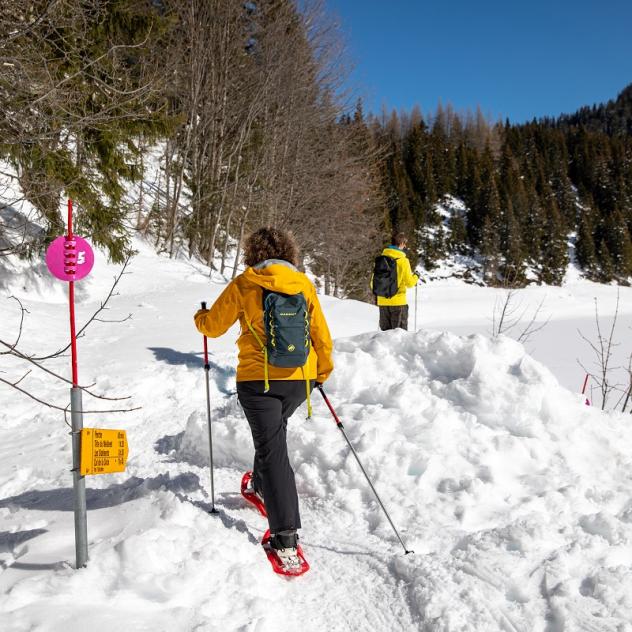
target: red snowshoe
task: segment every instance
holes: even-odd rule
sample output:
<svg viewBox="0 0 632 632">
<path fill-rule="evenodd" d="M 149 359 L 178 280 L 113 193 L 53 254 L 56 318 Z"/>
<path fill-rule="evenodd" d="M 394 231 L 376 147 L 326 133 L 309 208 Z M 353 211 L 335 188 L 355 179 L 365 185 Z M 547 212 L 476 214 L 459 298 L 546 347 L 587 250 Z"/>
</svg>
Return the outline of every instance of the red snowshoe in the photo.
<svg viewBox="0 0 632 632">
<path fill-rule="evenodd" d="M 252 484 L 252 478 L 253 474 L 252 471 L 248 471 L 243 475 L 241 483 L 241 494 L 248 502 L 255 506 L 262 516 L 267 517 L 267 514 L 264 503 L 263 498 L 256 493 Z"/>
<path fill-rule="evenodd" d="M 298 576 L 303 574 L 308 571 L 310 567 L 303 554 L 301 546 L 297 544 L 296 548 L 278 549 L 274 548 L 271 544 L 271 536 L 269 528 L 265 533 L 262 540 L 262 545 L 271 564 L 274 571 L 279 574 L 287 576 Z"/>
</svg>

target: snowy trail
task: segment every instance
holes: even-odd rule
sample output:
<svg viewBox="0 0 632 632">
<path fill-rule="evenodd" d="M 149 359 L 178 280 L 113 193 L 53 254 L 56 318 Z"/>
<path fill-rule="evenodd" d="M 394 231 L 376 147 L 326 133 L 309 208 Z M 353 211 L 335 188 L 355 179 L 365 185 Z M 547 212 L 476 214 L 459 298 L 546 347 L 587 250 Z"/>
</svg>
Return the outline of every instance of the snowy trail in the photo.
<svg viewBox="0 0 632 632">
<path fill-rule="evenodd" d="M 213 300 L 222 289 L 189 263 L 163 260 L 142 247 L 112 306 L 111 318 L 135 314 L 125 324 L 97 323 L 80 345 L 80 380 L 111 396 L 129 394 L 138 413 L 87 418 L 85 424 L 127 428 L 131 455 L 126 474 L 88 478 L 90 564 L 78 573 L 69 566 L 74 558 L 67 428 L 58 414 L 3 389 L 0 413 L 0 630 L 85 631 L 120 629 L 163 631 L 393 630 L 435 632 L 557 632 L 563 630 L 632 631 L 632 447 L 628 416 L 602 414 L 559 386 L 556 377 L 511 340 L 424 330 L 416 334 L 374 332 L 375 308 L 351 301 L 322 300 L 336 340 L 336 370 L 326 389 L 356 449 L 414 557 L 405 555 L 372 497 L 351 454 L 317 394 L 314 420 L 307 422 L 301 409 L 290 421 L 289 444 L 301 500 L 304 547 L 313 570 L 295 581 L 274 576 L 258 545 L 266 522 L 239 497 L 239 480 L 252 458 L 251 439 L 234 393 L 236 352 L 232 333 L 210 345 L 218 517 L 207 515 L 210 499 L 201 339 L 190 322 L 200 300 Z M 43 280 L 38 290 L 10 288 L 29 302 L 24 342 L 27 351 L 54 349 L 64 344 L 66 323 L 63 293 Z M 427 292 L 424 327 L 455 329 L 485 324 L 487 309 L 474 307 L 486 294 L 463 292 L 461 323 L 445 297 L 442 317 L 440 295 L 449 289 L 437 287 Z M 108 286 L 114 269 L 100 260 L 93 280 L 84 286 L 79 320 L 89 314 Z M 31 374 L 23 384 L 51 401 L 65 402 L 67 390 Z M 17 312 L 10 301 L 0 301 L 3 333 L 12 331 Z M 0 369 L 15 374 L 18 364 L 4 357 Z M 50 365 L 66 375 L 66 358 Z"/>
</svg>

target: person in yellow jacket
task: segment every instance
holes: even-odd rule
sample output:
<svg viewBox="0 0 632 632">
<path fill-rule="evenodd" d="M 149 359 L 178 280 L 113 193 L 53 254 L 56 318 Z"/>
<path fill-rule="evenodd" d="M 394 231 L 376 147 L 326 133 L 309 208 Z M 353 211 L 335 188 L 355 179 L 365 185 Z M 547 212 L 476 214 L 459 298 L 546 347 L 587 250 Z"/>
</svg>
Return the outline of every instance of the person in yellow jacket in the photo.
<svg viewBox="0 0 632 632">
<path fill-rule="evenodd" d="M 397 292 L 391 297 L 377 296 L 377 303 L 379 307 L 379 326 L 381 330 L 387 330 L 399 328 L 408 330 L 408 316 L 409 308 L 407 302 L 407 289 L 415 286 L 420 278 L 412 272 L 410 263 L 404 251 L 407 244 L 407 237 L 404 233 L 400 232 L 393 235 L 392 244 L 383 249 L 382 254 L 395 260 L 397 269 Z"/>
<path fill-rule="evenodd" d="M 228 285 L 209 310 L 199 310 L 194 317 L 196 327 L 204 335 L 212 338 L 221 336 L 238 320 L 241 327 L 238 339 L 237 395 L 251 429 L 255 451 L 252 481 L 253 490 L 265 503 L 271 535 L 270 543 L 289 565 L 296 563 L 297 531 L 301 526 L 295 479 L 287 454 L 286 433 L 288 419 L 307 398 L 316 383 L 325 383 L 333 369 L 331 336 L 314 287 L 306 275 L 297 270 L 299 252 L 291 233 L 273 228 L 262 228 L 250 235 L 245 243 L 244 260 L 248 268 Z M 307 306 L 311 344 L 306 364 L 297 368 L 286 368 L 272 365 L 264 352 L 266 336 L 263 318 L 263 299 L 265 290 L 291 296 L 302 293 Z"/>
</svg>

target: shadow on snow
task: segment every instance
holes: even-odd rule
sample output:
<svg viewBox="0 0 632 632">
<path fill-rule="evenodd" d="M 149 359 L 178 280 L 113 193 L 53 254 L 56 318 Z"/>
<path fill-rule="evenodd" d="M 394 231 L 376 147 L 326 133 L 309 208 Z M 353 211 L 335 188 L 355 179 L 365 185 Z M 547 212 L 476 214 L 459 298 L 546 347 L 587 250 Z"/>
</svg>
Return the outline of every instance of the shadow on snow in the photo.
<svg viewBox="0 0 632 632">
<path fill-rule="evenodd" d="M 141 498 L 154 491 L 160 490 L 171 491 L 176 494 L 187 493 L 200 489 L 199 478 L 195 473 L 182 473 L 172 479 L 169 474 L 162 474 L 152 478 L 144 479 L 137 477 L 133 477 L 120 484 L 116 484 L 104 489 L 86 489 L 86 502 L 88 510 L 93 510 L 112 507 Z M 0 508 L 20 508 L 41 511 L 74 511 L 73 488 L 59 488 L 61 489 L 34 490 L 0 500 Z"/>
<path fill-rule="evenodd" d="M 161 347 L 147 347 L 153 353 L 156 360 L 172 366 L 185 366 L 192 369 L 203 369 L 203 352 L 196 352 L 184 353 L 171 348 Z M 222 366 L 209 359 L 209 363 L 212 375 L 210 376 L 216 383 L 219 391 L 227 395 L 235 395 L 235 389 L 228 386 L 236 374 L 235 367 L 230 367 Z"/>
</svg>

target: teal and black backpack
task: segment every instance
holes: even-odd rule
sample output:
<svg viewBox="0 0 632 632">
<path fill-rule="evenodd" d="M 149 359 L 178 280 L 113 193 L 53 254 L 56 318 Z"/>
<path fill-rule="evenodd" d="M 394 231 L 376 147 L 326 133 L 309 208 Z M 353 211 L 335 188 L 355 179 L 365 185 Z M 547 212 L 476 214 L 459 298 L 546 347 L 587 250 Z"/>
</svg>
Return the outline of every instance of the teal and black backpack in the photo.
<svg viewBox="0 0 632 632">
<path fill-rule="evenodd" d="M 247 324 L 261 347 L 264 354 L 264 372 L 265 392 L 269 391 L 268 364 L 279 367 L 288 368 L 297 368 L 306 366 L 311 347 L 310 318 L 307 302 L 302 293 L 290 295 L 272 291 L 263 290 L 263 316 L 266 340 L 264 344 L 259 337 L 250 323 Z M 306 377 L 308 415 L 311 416 L 310 393 L 309 377 Z"/>
<path fill-rule="evenodd" d="M 266 337 L 267 359 L 274 366 L 289 368 L 297 368 L 306 365 L 310 350 L 310 328 L 309 315 L 307 303 L 302 293 L 294 295 L 288 295 L 270 291 L 264 291 L 263 300 L 263 313 Z"/>
</svg>

